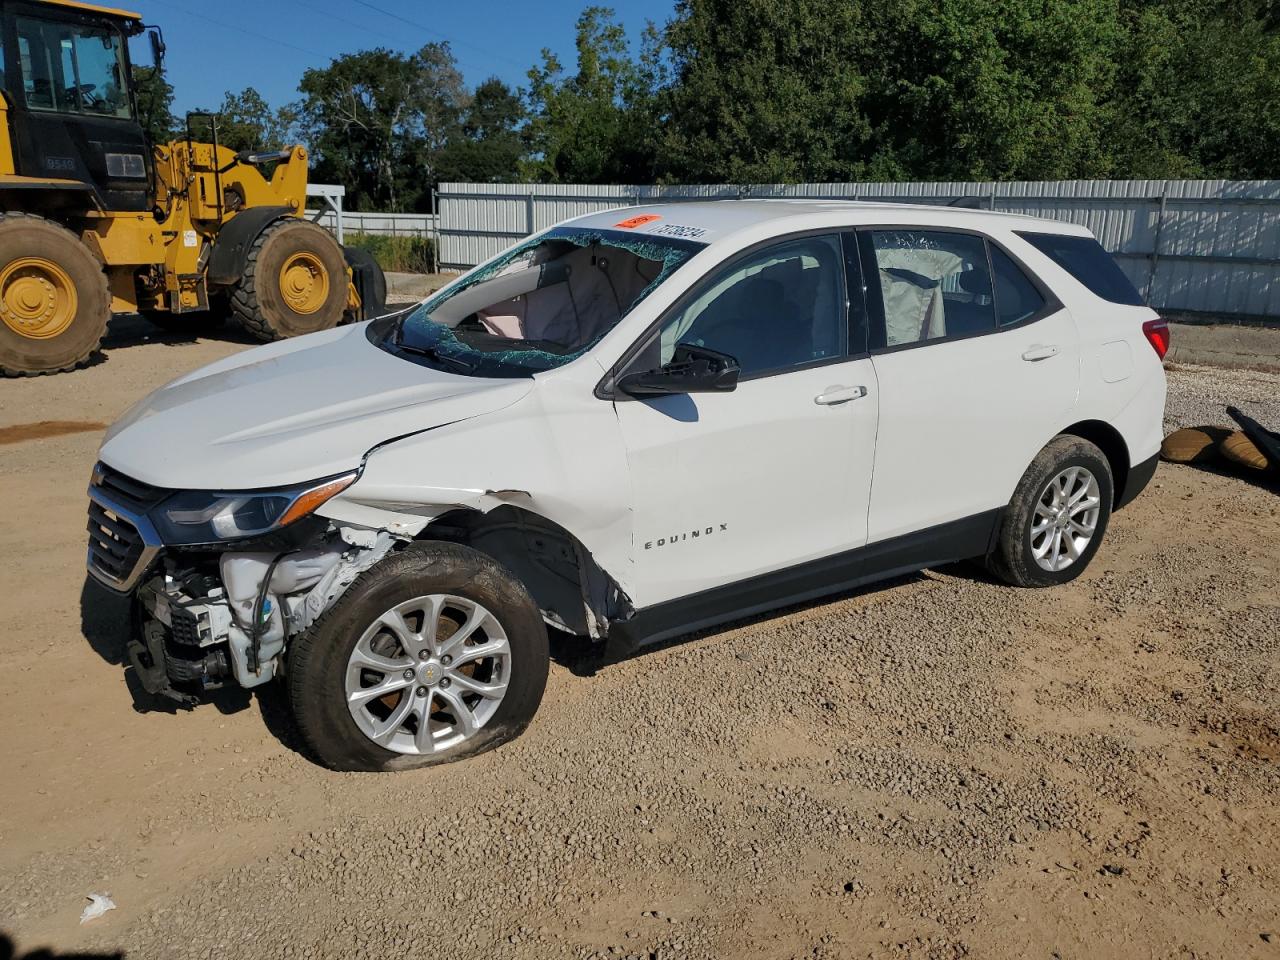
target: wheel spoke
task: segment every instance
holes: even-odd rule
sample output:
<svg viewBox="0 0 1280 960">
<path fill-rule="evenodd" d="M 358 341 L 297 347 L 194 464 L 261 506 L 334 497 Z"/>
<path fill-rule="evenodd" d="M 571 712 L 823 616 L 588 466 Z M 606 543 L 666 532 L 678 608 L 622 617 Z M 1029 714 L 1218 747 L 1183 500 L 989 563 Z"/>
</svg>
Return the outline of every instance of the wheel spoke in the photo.
<svg viewBox="0 0 1280 960">
<path fill-rule="evenodd" d="M 1051 561 L 1056 568 L 1059 563 L 1062 550 L 1062 531 L 1056 527 L 1052 535 L 1050 555 Z"/>
<path fill-rule="evenodd" d="M 400 644 L 402 648 L 409 657 L 413 656 L 421 642 L 420 635 L 413 631 L 398 608 L 386 612 L 380 617 L 378 622 L 392 633 Z"/>
<path fill-rule="evenodd" d="M 411 692 L 406 690 L 402 695 L 400 701 L 391 713 L 385 722 L 374 725 L 372 739 L 380 745 L 385 746 L 392 740 L 399 729 L 414 711 L 414 703 L 417 698 Z"/>
<path fill-rule="evenodd" d="M 455 667 L 460 665 L 494 656 L 506 655 L 510 651 L 509 642 L 504 638 L 491 640 L 471 647 L 464 647 L 458 650 L 453 654 Z"/>
<path fill-rule="evenodd" d="M 1096 496 L 1090 496 L 1075 503 L 1070 510 L 1070 514 L 1073 518 L 1081 513 L 1096 509 L 1100 504 L 1100 497 Z"/>
<path fill-rule="evenodd" d="M 435 749 L 435 742 L 431 731 L 430 718 L 433 696 L 419 697 L 420 703 L 418 711 L 418 728 L 414 738 L 415 746 L 420 754 L 426 754 L 433 753 Z"/>
<path fill-rule="evenodd" d="M 367 668 L 386 674 L 398 673 L 412 666 L 413 662 L 409 657 L 389 658 L 373 652 L 367 648 L 367 641 L 361 641 L 352 652 L 349 663 L 351 666 Z"/>
<path fill-rule="evenodd" d="M 460 673 L 453 673 L 452 682 L 455 688 L 459 688 L 463 692 L 470 692 L 475 693 L 486 699 L 500 698 L 507 689 L 508 683 L 504 680 L 492 683 L 484 683 Z"/>
<path fill-rule="evenodd" d="M 394 673 L 386 676 L 381 683 L 351 691 L 348 696 L 349 703 L 353 705 L 363 705 L 370 701 L 410 686 L 414 681 L 410 679 L 405 679 L 401 673 Z"/>
<path fill-rule="evenodd" d="M 439 646 L 439 656 L 451 655 L 457 657 L 457 650 L 465 644 L 466 640 L 483 627 L 491 618 L 489 612 L 477 604 L 471 609 L 465 622 L 459 627 L 457 631 Z"/>
<path fill-rule="evenodd" d="M 1069 523 L 1070 529 L 1075 533 L 1087 538 L 1092 536 L 1094 531 L 1093 527 L 1086 526 L 1073 519 Z"/>
<path fill-rule="evenodd" d="M 463 701 L 460 695 L 451 689 L 445 690 L 438 690 L 438 697 L 444 701 L 455 720 L 457 732 L 461 733 L 464 738 L 468 738 L 476 732 L 479 728 L 476 718 L 468 706 Z"/>
<path fill-rule="evenodd" d="M 1078 559 L 1081 554 L 1081 550 L 1077 544 L 1075 538 L 1068 532 L 1064 532 L 1062 536 L 1062 541 L 1068 555 L 1072 561 Z"/>
<path fill-rule="evenodd" d="M 1034 512 L 1036 517 L 1047 519 L 1052 519 L 1055 515 L 1055 510 L 1051 504 L 1046 504 L 1042 501 L 1037 501 Z"/>
</svg>

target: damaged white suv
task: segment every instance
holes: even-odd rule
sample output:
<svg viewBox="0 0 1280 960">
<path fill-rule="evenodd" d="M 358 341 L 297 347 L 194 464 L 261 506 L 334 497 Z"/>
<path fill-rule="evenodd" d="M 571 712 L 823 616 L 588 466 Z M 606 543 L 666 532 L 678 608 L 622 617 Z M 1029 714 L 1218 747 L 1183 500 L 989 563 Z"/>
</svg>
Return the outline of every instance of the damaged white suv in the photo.
<svg viewBox="0 0 1280 960">
<path fill-rule="evenodd" d="M 510 739 L 530 722 L 549 671 L 547 625 L 622 649 L 930 565 L 977 557 L 1014 585 L 1054 585 L 1077 577 L 1099 547 L 1111 512 L 1135 497 L 1152 477 L 1161 433 L 1167 329 L 1087 231 L 1069 224 L 950 208 L 855 203 L 746 201 L 650 207 L 588 215 L 537 234 L 403 313 L 246 351 L 186 376 L 144 398 L 106 436 L 91 483 L 89 572 L 106 586 L 137 597 L 131 661 L 147 689 L 188 701 L 229 682 L 250 688 L 282 677 L 306 743 L 322 762 L 339 769 L 398 769 L 465 757 Z"/>
</svg>

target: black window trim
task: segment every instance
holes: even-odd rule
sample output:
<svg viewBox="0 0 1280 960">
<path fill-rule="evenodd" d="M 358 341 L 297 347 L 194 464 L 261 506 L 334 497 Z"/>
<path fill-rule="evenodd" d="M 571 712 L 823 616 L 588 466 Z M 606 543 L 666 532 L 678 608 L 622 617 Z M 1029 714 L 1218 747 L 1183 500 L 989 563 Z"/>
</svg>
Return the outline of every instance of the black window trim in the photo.
<svg viewBox="0 0 1280 960">
<path fill-rule="evenodd" d="M 868 310 L 869 352 L 873 356 L 1000 334 L 1033 324 L 1064 309 L 1062 302 L 1021 257 L 990 235 L 978 229 L 917 224 L 870 224 L 856 226 Z M 887 346 L 887 332 L 883 301 L 871 233 L 884 231 L 951 233 L 965 235 L 984 241 L 988 273 L 992 289 L 993 312 L 996 322 L 993 329 Z M 1044 302 L 1040 309 L 1016 323 L 1000 326 L 999 321 L 998 299 L 990 250 L 991 246 L 996 247 L 1012 261 L 1042 297 Z"/>
<path fill-rule="evenodd" d="M 687 306 L 705 289 L 704 282 L 711 277 L 717 277 L 745 259 L 767 248 L 811 237 L 834 237 L 840 245 L 842 261 L 840 273 L 845 302 L 846 342 L 844 355 L 757 372 L 739 377 L 739 383 L 814 369 L 866 358 L 870 354 L 865 348 L 859 353 L 852 353 L 852 308 L 850 282 L 850 243 L 855 240 L 856 227 L 852 225 L 835 225 L 781 234 L 759 241 L 739 250 L 704 273 L 648 326 L 622 354 L 596 386 L 594 393 L 598 399 L 617 402 L 635 400 L 616 391 L 616 382 L 629 372 L 630 365 L 665 322 Z M 865 274 L 864 268 L 861 292 L 869 342 L 873 320 L 867 309 Z"/>
</svg>

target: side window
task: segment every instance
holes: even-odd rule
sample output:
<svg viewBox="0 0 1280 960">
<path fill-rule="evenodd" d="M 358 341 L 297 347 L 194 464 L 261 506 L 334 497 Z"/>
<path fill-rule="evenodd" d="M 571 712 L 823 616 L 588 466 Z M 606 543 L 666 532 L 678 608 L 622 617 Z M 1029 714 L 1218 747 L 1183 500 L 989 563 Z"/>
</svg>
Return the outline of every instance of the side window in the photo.
<svg viewBox="0 0 1280 960">
<path fill-rule="evenodd" d="M 942 231 L 896 230 L 872 231 L 870 235 L 885 323 L 885 345 L 891 347 L 993 331 L 997 325 L 984 239 L 970 235 Z"/>
<path fill-rule="evenodd" d="M 1020 323 L 1032 316 L 1045 306 L 1045 299 L 1019 266 L 999 248 L 993 244 L 989 247 L 993 272 L 998 323 L 1001 328 Z"/>
<path fill-rule="evenodd" d="M 839 236 L 819 236 L 788 241 L 752 254 L 713 277 L 693 300 L 663 324 L 658 335 L 656 359 L 652 347 L 642 354 L 667 365 L 678 345 L 688 343 L 713 349 L 737 358 L 745 377 L 844 356 L 847 349 L 847 316 L 844 288 L 844 261 Z"/>
<path fill-rule="evenodd" d="M 1025 232 L 1018 232 L 1020 236 L 1049 257 L 1097 296 L 1111 302 L 1124 305 L 1142 306 L 1145 302 L 1132 283 L 1113 259 L 1093 237 Z"/>
</svg>

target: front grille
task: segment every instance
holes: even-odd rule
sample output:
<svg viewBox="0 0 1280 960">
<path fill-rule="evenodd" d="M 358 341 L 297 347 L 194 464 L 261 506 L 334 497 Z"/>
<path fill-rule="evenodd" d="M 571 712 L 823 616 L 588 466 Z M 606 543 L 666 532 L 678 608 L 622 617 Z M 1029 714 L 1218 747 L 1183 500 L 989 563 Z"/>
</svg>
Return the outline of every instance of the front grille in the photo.
<svg viewBox="0 0 1280 960">
<path fill-rule="evenodd" d="M 127 510 L 139 513 L 148 511 L 166 497 L 170 491 L 141 482 L 127 476 L 99 462 L 94 469 L 94 485 L 100 489 Z"/>
<path fill-rule="evenodd" d="M 129 577 L 141 558 L 145 546 L 142 537 L 135 525 L 97 502 L 90 501 L 88 528 L 89 535 L 89 564 L 91 569 L 103 574 L 116 585 L 123 584 Z"/>
<path fill-rule="evenodd" d="M 167 496 L 169 491 L 137 481 L 99 462 L 95 467 L 89 493 L 90 499 L 88 525 L 89 540 L 87 562 L 89 571 L 107 585 L 122 591 L 129 591 L 150 565 L 158 552 L 160 545 L 146 513 Z"/>
</svg>

